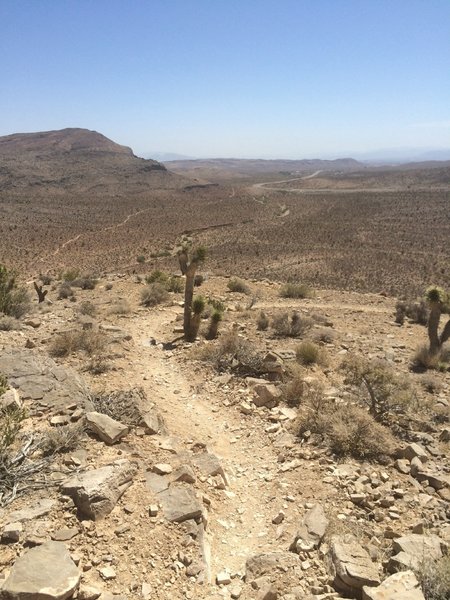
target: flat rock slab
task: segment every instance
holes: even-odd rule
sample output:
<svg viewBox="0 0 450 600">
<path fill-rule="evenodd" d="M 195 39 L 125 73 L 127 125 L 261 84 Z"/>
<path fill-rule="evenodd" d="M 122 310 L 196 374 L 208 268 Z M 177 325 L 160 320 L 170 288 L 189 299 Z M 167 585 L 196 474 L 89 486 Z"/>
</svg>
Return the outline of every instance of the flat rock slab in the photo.
<svg viewBox="0 0 450 600">
<path fill-rule="evenodd" d="M 425 599 L 415 575 L 412 571 L 403 571 L 390 576 L 382 582 L 380 586 L 376 587 L 363 587 L 363 591 L 362 600 L 425 600 Z"/>
<path fill-rule="evenodd" d="M 33 520 L 46 515 L 51 511 L 56 504 L 55 500 L 48 498 L 43 498 L 31 504 L 31 506 L 16 510 L 8 513 L 3 509 L 0 513 L 0 517 L 3 522 L 6 518 L 10 522 L 23 522 Z"/>
<path fill-rule="evenodd" d="M 380 576 L 378 567 L 372 561 L 367 551 L 351 536 L 332 538 L 330 550 L 332 563 L 335 571 L 334 586 L 337 591 L 351 594 L 356 598 L 362 598 L 362 586 L 376 586 L 380 584 Z"/>
<path fill-rule="evenodd" d="M 125 459 L 120 459 L 110 465 L 75 475 L 64 482 L 61 487 L 61 492 L 72 498 L 82 517 L 98 520 L 111 512 L 121 496 L 132 483 L 133 478 L 137 471 L 137 465 Z"/>
<path fill-rule="evenodd" d="M 152 472 L 146 472 L 145 477 L 147 486 L 154 494 L 158 494 L 163 491 L 168 489 L 169 485 L 170 485 L 170 481 L 168 477 L 162 476 Z"/>
<path fill-rule="evenodd" d="M 286 572 L 292 569 L 300 569 L 300 562 L 298 556 L 290 552 L 276 551 L 275 552 L 265 553 L 254 555 L 249 557 L 246 562 L 246 567 L 245 578 L 246 582 L 250 582 L 263 576 L 268 575 L 274 575 Z"/>
<path fill-rule="evenodd" d="M 50 407 L 60 409 L 72 404 L 76 404 L 88 410 L 93 410 L 92 404 L 89 399 L 90 391 L 88 387 L 74 370 L 60 366 L 50 358 L 39 355 L 34 351 L 25 349 L 9 348 L 0 352 L 0 372 L 6 375 L 11 386 L 19 390 L 21 399 L 42 400 Z"/>
<path fill-rule="evenodd" d="M 64 543 L 50 541 L 30 550 L 17 559 L 11 571 L 0 592 L 0 600 L 64 600 L 72 596 L 80 581 L 81 573 L 72 560 Z"/>
<path fill-rule="evenodd" d="M 161 503 L 164 515 L 166 519 L 172 522 L 182 522 L 191 519 L 197 519 L 201 517 L 202 513 L 202 505 L 198 499 L 194 491 L 190 486 L 179 483 L 174 483 L 167 489 L 162 491 L 158 494 L 158 498 Z"/>
<path fill-rule="evenodd" d="M 116 443 L 129 432 L 129 428 L 125 425 L 105 414 L 93 411 L 86 414 L 86 421 L 88 429 L 99 437 L 103 441 L 107 444 L 111 445 Z"/>
</svg>

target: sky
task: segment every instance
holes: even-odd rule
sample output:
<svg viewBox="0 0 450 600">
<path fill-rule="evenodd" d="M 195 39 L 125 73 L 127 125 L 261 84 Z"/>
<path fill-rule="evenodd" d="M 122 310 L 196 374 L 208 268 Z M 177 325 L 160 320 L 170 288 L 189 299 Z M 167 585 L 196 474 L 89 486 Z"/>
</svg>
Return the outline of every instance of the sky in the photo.
<svg viewBox="0 0 450 600">
<path fill-rule="evenodd" d="M 0 136 L 15 133 L 82 127 L 95 130 L 145 156 L 152 152 L 173 152 L 196 157 L 295 158 L 356 155 L 382 149 L 411 149 L 450 148 L 450 0 L 0 0 Z"/>
</svg>

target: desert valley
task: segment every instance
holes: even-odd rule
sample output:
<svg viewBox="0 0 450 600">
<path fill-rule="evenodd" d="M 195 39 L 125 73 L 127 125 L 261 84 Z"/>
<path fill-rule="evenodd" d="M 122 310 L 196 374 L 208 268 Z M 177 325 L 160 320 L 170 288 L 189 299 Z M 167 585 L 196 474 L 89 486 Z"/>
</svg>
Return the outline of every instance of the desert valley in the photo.
<svg viewBox="0 0 450 600">
<path fill-rule="evenodd" d="M 450 160 L 377 166 L 345 157 L 335 160 L 258 160 L 228 159 L 157 161 L 142 158 L 94 130 L 75 129 L 0 136 L 0 599 L 8 600 L 240 599 L 245 600 L 445 600 L 450 598 L 450 273 Z"/>
</svg>

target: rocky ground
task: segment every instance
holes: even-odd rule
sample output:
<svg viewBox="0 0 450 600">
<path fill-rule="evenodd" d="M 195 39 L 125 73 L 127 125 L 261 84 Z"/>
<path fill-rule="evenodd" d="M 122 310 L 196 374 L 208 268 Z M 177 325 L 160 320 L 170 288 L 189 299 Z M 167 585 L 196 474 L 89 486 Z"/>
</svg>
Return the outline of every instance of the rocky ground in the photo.
<svg viewBox="0 0 450 600">
<path fill-rule="evenodd" d="M 181 294 L 172 294 L 169 301 L 149 310 L 138 303 L 143 284 L 127 276 L 116 275 L 100 281 L 94 290 L 76 290 L 76 300 L 57 300 L 56 290 L 50 290 L 46 301 L 23 319 L 19 330 L 0 331 L 0 373 L 6 375 L 10 389 L 1 397 L 2 405 L 24 407 L 24 418 L 9 450 L 16 457 L 2 472 L 1 494 L 0 598 L 90 599 L 133 598 L 298 600 L 302 599 L 363 598 L 367 600 L 424 598 L 416 578 L 427 559 L 444 556 L 450 542 L 449 410 L 450 372 L 435 373 L 431 392 L 427 390 L 425 375 L 409 372 L 413 352 L 426 338 L 425 328 L 415 324 L 394 324 L 394 300 L 381 296 L 319 290 L 312 299 L 282 299 L 272 282 L 248 282 L 255 300 L 252 306 L 248 295 L 227 292 L 227 279 L 211 278 L 200 291 L 223 302 L 227 308 L 221 332 L 234 331 L 262 354 L 270 368 L 256 379 L 236 370 L 220 372 L 199 359 L 218 344 L 203 339 L 190 345 L 179 340 L 182 314 Z M 349 353 L 382 359 L 410 378 L 417 394 L 417 407 L 404 434 L 397 437 L 395 454 L 381 463 L 338 457 L 312 435 L 297 436 L 298 407 L 286 404 L 281 390 L 294 360 L 298 339 L 275 337 L 268 331 L 257 331 L 255 321 L 261 309 L 271 317 L 282 310 L 296 310 L 333 332 L 322 345 L 327 361 L 304 370 L 305 385 L 322 382 L 323 394 L 338 405 L 347 401 L 350 393 L 338 366 Z M 49 352 L 58 333 L 69 330 L 94 332 L 105 337 L 106 345 L 99 359 L 76 353 L 50 359 Z"/>
</svg>

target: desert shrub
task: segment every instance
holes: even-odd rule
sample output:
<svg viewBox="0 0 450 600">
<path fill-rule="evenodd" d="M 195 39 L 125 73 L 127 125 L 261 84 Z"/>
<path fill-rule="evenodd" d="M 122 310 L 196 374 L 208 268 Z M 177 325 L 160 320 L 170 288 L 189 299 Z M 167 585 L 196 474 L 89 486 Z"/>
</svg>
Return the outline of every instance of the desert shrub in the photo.
<svg viewBox="0 0 450 600">
<path fill-rule="evenodd" d="M 19 321 L 19 320 L 14 317 L 0 314 L 0 331 L 9 331 L 16 330 L 20 329 L 21 325 Z"/>
<path fill-rule="evenodd" d="M 443 389 L 443 385 L 441 380 L 434 374 L 429 373 L 422 376 L 421 380 L 421 384 L 425 390 L 429 393 L 433 394 L 438 393 Z"/>
<path fill-rule="evenodd" d="M 204 276 L 200 274 L 196 274 L 194 278 L 194 286 L 196 287 L 200 287 L 204 282 Z"/>
<path fill-rule="evenodd" d="M 295 310 L 290 317 L 287 312 L 276 315 L 272 321 L 272 326 L 274 333 L 277 337 L 302 337 L 311 327 L 313 323 L 311 318 L 302 316 Z"/>
<path fill-rule="evenodd" d="M 280 290 L 280 296 L 284 298 L 293 298 L 298 299 L 311 298 L 313 295 L 311 288 L 305 284 L 287 283 L 282 286 Z"/>
<path fill-rule="evenodd" d="M 143 389 L 139 387 L 135 387 L 128 390 L 120 390 L 109 393 L 103 393 L 94 395 L 91 400 L 95 410 L 123 423 L 127 425 L 140 425 L 142 421 L 142 416 L 139 407 L 144 407 L 148 405 L 148 400 Z"/>
<path fill-rule="evenodd" d="M 60 299 L 67 299 L 74 298 L 74 293 L 69 282 L 68 281 L 64 281 L 60 286 L 58 290 L 57 298 Z"/>
<path fill-rule="evenodd" d="M 169 296 L 166 287 L 162 284 L 158 282 L 154 282 L 144 288 L 141 292 L 141 302 L 144 306 L 149 307 L 155 306 L 159 304 L 168 300 Z"/>
<path fill-rule="evenodd" d="M 394 438 L 387 428 L 379 423 L 361 407 L 345 404 L 337 405 L 330 399 L 323 396 L 321 387 L 317 386 L 308 389 L 304 395 L 300 409 L 300 413 L 295 425 L 298 435 L 303 436 L 307 431 L 318 436 L 330 449 L 334 453 L 339 456 L 351 456 L 358 459 L 385 461 L 386 457 L 392 455 L 395 448 Z"/>
<path fill-rule="evenodd" d="M 39 442 L 39 447 L 45 456 L 68 452 L 74 450 L 79 446 L 84 434 L 84 427 L 80 424 L 76 423 L 63 426 L 55 427 L 45 431 L 41 436 Z"/>
<path fill-rule="evenodd" d="M 146 259 L 144 255 L 138 255 L 136 258 L 137 263 L 141 264 L 145 263 Z"/>
<path fill-rule="evenodd" d="M 79 309 L 79 311 L 81 315 L 89 316 L 93 316 L 95 315 L 97 311 L 96 307 L 92 302 L 88 301 L 84 301 L 80 304 Z"/>
<path fill-rule="evenodd" d="M 79 277 L 71 281 L 72 286 L 80 288 L 84 290 L 93 290 L 96 286 L 99 280 L 90 275 L 84 275 L 86 276 Z"/>
<path fill-rule="evenodd" d="M 450 597 L 450 554 L 436 560 L 427 559 L 422 562 L 419 568 L 415 573 L 419 581 L 426 600 L 448 600 Z"/>
<path fill-rule="evenodd" d="M 177 276 L 171 276 L 168 281 L 166 285 L 169 292 L 178 293 L 179 293 L 183 292 L 184 288 L 184 283 L 181 277 Z"/>
<path fill-rule="evenodd" d="M 265 314 L 262 310 L 258 316 L 256 323 L 257 327 L 257 330 L 261 331 L 265 331 L 268 329 L 269 325 L 269 320 L 266 314 Z"/>
<path fill-rule="evenodd" d="M 110 370 L 111 366 L 107 359 L 103 356 L 99 355 L 100 356 L 93 356 L 89 361 L 83 369 L 93 375 L 99 375 L 104 373 Z"/>
<path fill-rule="evenodd" d="M 323 327 L 325 328 L 320 328 L 315 330 L 310 334 L 311 340 L 317 343 L 331 343 L 335 341 L 336 337 L 336 332 L 329 328 Z"/>
<path fill-rule="evenodd" d="M 250 288 L 246 283 L 246 282 L 239 278 L 233 277 L 228 281 L 227 285 L 228 291 L 246 294 L 250 294 L 251 292 Z"/>
<path fill-rule="evenodd" d="M 91 356 L 100 354 L 105 348 L 107 341 L 107 337 L 99 331 L 89 330 L 71 330 L 63 332 L 57 335 L 50 344 L 49 351 L 52 356 L 57 357 L 64 357 L 75 352 L 82 351 Z"/>
<path fill-rule="evenodd" d="M 413 323 L 424 325 L 427 324 L 429 313 L 429 309 L 426 302 L 423 300 L 414 301 L 408 300 L 399 300 L 396 304 L 395 322 L 399 324 L 403 324 L 406 317 Z"/>
<path fill-rule="evenodd" d="M 27 290 L 22 286 L 17 283 L 17 276 L 15 272 L 0 264 L 0 313 L 17 318 L 20 318 L 30 310 L 30 299 Z"/>
<path fill-rule="evenodd" d="M 222 334 L 216 342 L 200 348 L 195 352 L 195 357 L 205 362 L 209 363 L 220 372 L 227 371 L 232 371 L 242 375 L 259 374 L 264 373 L 263 356 L 254 345 L 248 340 L 239 336 L 235 330 Z"/>
<path fill-rule="evenodd" d="M 299 407 L 306 389 L 306 385 L 304 381 L 304 371 L 296 365 L 291 370 L 289 379 L 282 387 L 283 400 L 291 407 Z"/>
<path fill-rule="evenodd" d="M 296 354 L 296 358 L 299 363 L 303 365 L 307 366 L 318 363 L 322 365 L 325 361 L 325 358 L 323 352 L 319 346 L 313 342 L 309 340 L 305 340 L 298 345 L 295 350 Z"/>
<path fill-rule="evenodd" d="M 77 279 L 80 275 L 80 270 L 76 268 L 71 268 L 61 274 L 61 279 L 64 281 L 72 282 Z"/>
<path fill-rule="evenodd" d="M 147 276 L 145 278 L 145 282 L 148 284 L 158 282 L 164 285 L 168 282 L 169 278 L 168 274 L 158 269 L 156 270 L 155 270 Z"/>
<path fill-rule="evenodd" d="M 341 367 L 345 373 L 345 383 L 354 386 L 358 392 L 358 399 L 369 408 L 370 413 L 377 421 L 389 422 L 394 414 L 402 414 L 413 408 L 416 401 L 416 395 L 408 379 L 395 373 L 392 367 L 385 361 L 377 359 L 370 360 L 350 354 L 343 361 Z"/>
<path fill-rule="evenodd" d="M 111 304 L 107 312 L 112 315 L 114 314 L 119 315 L 123 315 L 131 313 L 131 308 L 129 303 L 127 299 L 123 298 L 116 298 Z"/>
<path fill-rule="evenodd" d="M 0 411 L 0 473 L 3 475 L 1 467 L 9 462 L 9 455 L 10 451 L 17 441 L 18 435 L 21 430 L 23 421 L 26 417 L 26 411 L 22 408 L 15 407 L 1 408 Z"/>
<path fill-rule="evenodd" d="M 226 307 L 224 303 L 222 301 L 212 298 L 208 298 L 207 300 L 207 304 L 214 310 L 216 310 L 223 313 L 226 311 Z"/>
<path fill-rule="evenodd" d="M 105 285 L 105 290 L 107 291 L 109 291 L 113 288 L 113 284 L 110 282 Z"/>
</svg>

